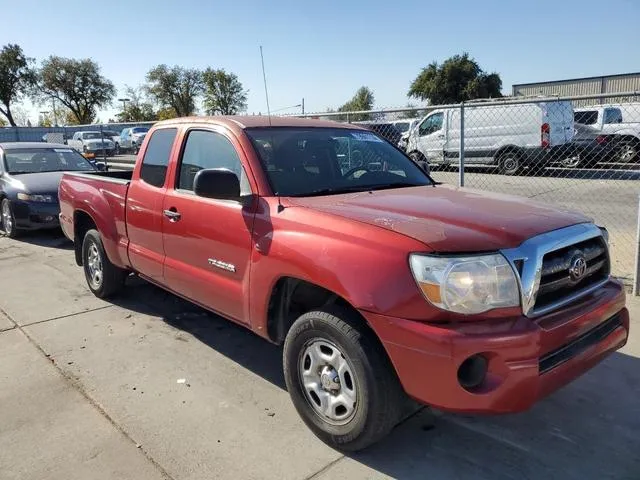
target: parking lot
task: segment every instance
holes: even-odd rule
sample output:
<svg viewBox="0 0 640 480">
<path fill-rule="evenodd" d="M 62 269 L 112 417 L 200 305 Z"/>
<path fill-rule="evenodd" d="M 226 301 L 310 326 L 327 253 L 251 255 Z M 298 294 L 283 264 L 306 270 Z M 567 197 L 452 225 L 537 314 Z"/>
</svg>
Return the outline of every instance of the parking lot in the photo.
<svg viewBox="0 0 640 480">
<path fill-rule="evenodd" d="M 629 299 L 632 316 L 632 333 L 628 344 L 589 373 L 523 414 L 500 417 L 464 417 L 421 410 L 409 418 L 381 443 L 361 454 L 346 456 L 323 445 L 305 427 L 288 399 L 281 371 L 281 350 L 244 330 L 135 278 L 130 278 L 125 294 L 111 303 L 96 299 L 87 289 L 81 268 L 75 266 L 70 243 L 56 232 L 25 235 L 20 241 L 0 237 L 0 459 L 2 479 L 172 479 L 251 478 L 260 479 L 357 478 L 425 478 L 640 479 L 640 343 L 639 328 L 640 301 Z"/>
</svg>

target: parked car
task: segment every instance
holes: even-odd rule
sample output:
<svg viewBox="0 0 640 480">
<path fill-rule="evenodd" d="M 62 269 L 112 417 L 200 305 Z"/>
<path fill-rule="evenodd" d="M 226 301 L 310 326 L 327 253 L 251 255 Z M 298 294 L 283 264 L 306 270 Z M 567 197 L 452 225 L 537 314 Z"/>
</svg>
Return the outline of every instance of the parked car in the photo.
<svg viewBox="0 0 640 480">
<path fill-rule="evenodd" d="M 389 122 L 361 121 L 363 122 L 352 122 L 379 134 L 382 137 L 394 145 L 398 145 L 402 135 L 398 129 L 393 123 Z"/>
<path fill-rule="evenodd" d="M 112 141 L 104 137 L 100 131 L 81 131 L 79 132 L 75 132 L 71 140 L 68 141 L 67 144 L 81 153 L 85 156 L 91 158 L 101 155 L 113 156 L 115 151 L 115 146 Z"/>
<path fill-rule="evenodd" d="M 113 130 L 104 130 L 104 128 L 101 132 L 104 138 L 108 139 L 112 141 L 114 145 L 114 154 L 116 154 L 120 153 L 120 133 L 117 132 Z"/>
<path fill-rule="evenodd" d="M 90 163 L 75 150 L 63 144 L 17 142 L 15 143 L 0 143 L 0 203 L 1 223 L 6 235 L 14 239 L 23 230 L 59 228 L 58 186 L 64 171 L 95 172 L 99 168 Z"/>
<path fill-rule="evenodd" d="M 614 160 L 618 151 L 613 136 L 603 134 L 598 130 L 587 125 L 576 123 L 574 136 L 572 142 L 572 147 L 570 156 L 560 161 L 561 165 L 567 168 L 585 167 L 587 168 L 592 167 L 601 162 L 608 162 Z"/>
<path fill-rule="evenodd" d="M 146 135 L 150 128 L 147 127 L 132 127 L 123 129 L 120 135 L 120 150 L 125 151 L 130 151 L 137 154 L 139 149 L 143 142 Z"/>
<path fill-rule="evenodd" d="M 130 272 L 243 326 L 283 347 L 284 380 L 296 410 L 314 433 L 328 444 L 346 451 L 359 450 L 379 440 L 404 417 L 407 397 L 444 410 L 466 413 L 502 413 L 522 411 L 593 367 L 628 341 L 629 319 L 622 282 L 611 276 L 607 232 L 582 215 L 523 198 L 441 185 L 421 170 L 409 158 L 378 135 L 356 125 L 286 117 L 249 116 L 228 118 L 223 116 L 168 120 L 157 123 L 147 135 L 133 171 L 91 175 L 65 174 L 59 188 L 62 230 L 74 243 L 76 262 L 83 267 L 88 287 L 100 299 L 118 294 Z M 339 160 L 336 149 L 348 149 Z"/>
<path fill-rule="evenodd" d="M 640 153 L 640 103 L 632 104 L 600 105 L 575 109 L 575 122 L 589 126 L 606 135 L 612 135 L 618 150 L 617 161 L 624 163 L 629 163 L 638 160 Z"/>
<path fill-rule="evenodd" d="M 486 106 L 469 104 L 465 106 L 464 130 L 465 142 L 465 164 L 470 165 L 477 164 L 498 166 L 503 174 L 515 175 L 525 167 L 540 169 L 552 162 L 566 158 L 574 132 L 573 109 L 572 104 L 567 101 L 528 103 L 527 104 Z M 458 163 L 460 145 L 460 112 L 458 108 L 431 111 L 409 135 L 406 150 L 411 157 L 417 160 L 426 160 L 431 166 L 438 165 L 447 166 Z"/>
</svg>

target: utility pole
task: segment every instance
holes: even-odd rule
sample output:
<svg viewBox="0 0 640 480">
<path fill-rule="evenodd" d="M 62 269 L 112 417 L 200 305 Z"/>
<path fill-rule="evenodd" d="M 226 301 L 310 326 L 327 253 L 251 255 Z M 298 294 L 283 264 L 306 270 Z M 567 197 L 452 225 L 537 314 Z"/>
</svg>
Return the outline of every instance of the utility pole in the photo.
<svg viewBox="0 0 640 480">
<path fill-rule="evenodd" d="M 118 101 L 121 101 L 123 104 L 123 114 L 122 116 L 124 121 L 126 122 L 128 119 L 126 115 L 126 103 L 130 101 L 130 99 L 128 98 L 119 98 Z"/>
<path fill-rule="evenodd" d="M 54 126 L 58 126 L 56 110 L 55 105 L 55 100 L 56 99 L 52 98 L 52 104 L 53 118 Z"/>
<path fill-rule="evenodd" d="M 304 116 L 305 110 L 305 105 L 304 98 L 302 98 L 301 107 L 301 112 Z"/>
</svg>

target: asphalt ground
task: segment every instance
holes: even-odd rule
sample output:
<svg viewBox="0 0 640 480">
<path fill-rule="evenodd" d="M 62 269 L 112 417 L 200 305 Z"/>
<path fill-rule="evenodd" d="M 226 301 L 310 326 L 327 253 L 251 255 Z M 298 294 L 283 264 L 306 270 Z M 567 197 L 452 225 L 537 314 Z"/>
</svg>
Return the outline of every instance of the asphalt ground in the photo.
<svg viewBox="0 0 640 480">
<path fill-rule="evenodd" d="M 89 292 L 81 269 L 75 265 L 70 243 L 57 232 L 27 234 L 18 241 L 0 237 L 0 478 L 37 480 L 112 479 L 365 479 L 390 478 L 413 479 L 640 479 L 640 371 L 639 300 L 629 299 L 633 320 L 629 343 L 591 371 L 522 414 L 493 417 L 461 416 L 421 410 L 398 426 L 389 437 L 367 451 L 346 456 L 317 441 L 296 414 L 285 389 L 281 365 L 281 349 L 236 326 L 136 278 L 129 279 L 125 292 L 110 303 L 97 299 Z"/>
</svg>

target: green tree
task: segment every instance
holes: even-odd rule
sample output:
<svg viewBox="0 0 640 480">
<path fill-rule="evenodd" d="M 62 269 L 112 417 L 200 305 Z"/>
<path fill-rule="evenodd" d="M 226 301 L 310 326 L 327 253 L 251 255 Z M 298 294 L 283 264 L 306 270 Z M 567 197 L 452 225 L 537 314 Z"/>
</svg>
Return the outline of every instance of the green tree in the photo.
<svg viewBox="0 0 640 480">
<path fill-rule="evenodd" d="M 92 59 L 74 59 L 52 56 L 44 61 L 38 74 L 38 98 L 42 101 L 49 98 L 57 100 L 73 115 L 73 123 L 80 124 L 89 124 L 95 119 L 98 108 L 109 105 L 116 92 L 113 83 L 101 75 L 99 66 Z M 61 114 L 59 118 L 64 118 Z"/>
<path fill-rule="evenodd" d="M 179 116 L 173 107 L 165 107 L 167 108 L 162 108 L 158 110 L 157 115 L 157 120 L 166 120 L 176 118 Z"/>
<path fill-rule="evenodd" d="M 25 56 L 20 46 L 15 44 L 9 44 L 4 46 L 0 52 L 0 111 L 7 119 L 11 126 L 17 126 L 12 112 L 11 105 L 17 101 L 24 95 L 28 93 L 34 84 L 36 76 L 32 67 L 34 60 Z"/>
<path fill-rule="evenodd" d="M 246 111 L 247 105 L 247 93 L 236 75 L 232 73 L 228 73 L 223 69 L 215 69 L 208 68 L 203 72 L 204 92 L 204 104 L 207 114 L 212 115 L 234 115 Z"/>
<path fill-rule="evenodd" d="M 203 92 L 204 88 L 202 72 L 196 69 L 187 69 L 179 66 L 169 67 L 163 64 L 153 68 L 148 72 L 146 77 L 147 83 L 145 90 L 155 101 L 161 109 L 172 108 L 178 117 L 193 115 L 196 111 L 196 101 L 199 95 Z"/>
<path fill-rule="evenodd" d="M 502 96 L 501 92 L 502 84 L 499 74 L 495 73 L 488 74 L 482 70 L 477 62 L 466 53 L 456 55 L 445 60 L 441 65 L 434 61 L 422 70 L 410 86 L 409 96 L 428 102 L 434 105 L 440 104 L 457 103 L 478 98 L 494 98 Z"/>
<path fill-rule="evenodd" d="M 372 109 L 374 104 L 374 94 L 368 87 L 363 86 L 358 89 L 353 97 L 339 108 L 338 109 L 339 112 L 367 111 Z M 360 113 L 356 114 L 349 114 L 348 119 L 350 121 L 362 121 L 371 119 L 371 115 L 367 113 Z M 347 116 L 337 117 L 343 120 L 347 120 Z"/>
<path fill-rule="evenodd" d="M 7 126 L 7 121 L 4 119 L 0 117 L 0 127 L 4 127 Z"/>
<path fill-rule="evenodd" d="M 144 89 L 140 87 L 135 88 L 127 86 L 125 89 L 125 95 L 129 100 L 129 101 L 123 111 L 117 114 L 118 122 L 134 122 L 153 121 L 157 119 L 157 115 L 151 102 L 147 101 L 144 94 Z"/>
</svg>

